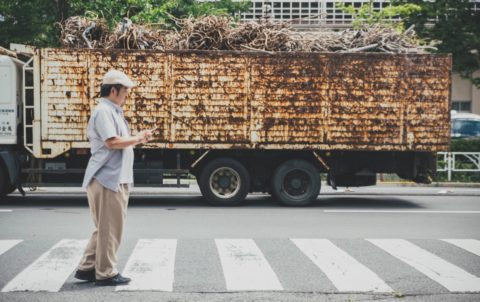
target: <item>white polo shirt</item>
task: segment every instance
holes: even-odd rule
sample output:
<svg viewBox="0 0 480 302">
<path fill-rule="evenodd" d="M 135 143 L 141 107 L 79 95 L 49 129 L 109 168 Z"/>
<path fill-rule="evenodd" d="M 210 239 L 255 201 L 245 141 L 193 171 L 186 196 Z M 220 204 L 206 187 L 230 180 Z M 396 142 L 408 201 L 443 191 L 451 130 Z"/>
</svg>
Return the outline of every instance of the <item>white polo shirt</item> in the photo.
<svg viewBox="0 0 480 302">
<path fill-rule="evenodd" d="M 82 187 L 86 188 L 93 178 L 99 181 L 105 187 L 113 191 L 117 192 L 121 183 L 133 185 L 133 167 L 134 155 L 132 147 L 124 149 L 108 149 L 104 142 L 113 137 L 130 137 L 130 132 L 128 128 L 128 124 L 124 117 L 122 108 L 107 99 L 102 98 L 92 114 L 89 121 L 87 129 L 87 133 L 91 146 L 91 156 L 87 166 Z"/>
</svg>

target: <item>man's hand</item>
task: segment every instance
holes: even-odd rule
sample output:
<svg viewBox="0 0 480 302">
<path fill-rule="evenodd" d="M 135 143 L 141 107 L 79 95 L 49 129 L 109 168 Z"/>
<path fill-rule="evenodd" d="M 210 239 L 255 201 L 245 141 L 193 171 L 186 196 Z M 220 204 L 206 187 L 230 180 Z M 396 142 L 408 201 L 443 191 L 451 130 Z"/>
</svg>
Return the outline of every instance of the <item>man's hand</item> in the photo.
<svg viewBox="0 0 480 302">
<path fill-rule="evenodd" d="M 139 142 L 141 143 L 145 143 L 149 141 L 153 140 L 153 132 L 157 129 L 152 129 L 154 130 L 146 130 L 140 131 L 137 135 L 138 138 L 139 136 Z"/>
</svg>

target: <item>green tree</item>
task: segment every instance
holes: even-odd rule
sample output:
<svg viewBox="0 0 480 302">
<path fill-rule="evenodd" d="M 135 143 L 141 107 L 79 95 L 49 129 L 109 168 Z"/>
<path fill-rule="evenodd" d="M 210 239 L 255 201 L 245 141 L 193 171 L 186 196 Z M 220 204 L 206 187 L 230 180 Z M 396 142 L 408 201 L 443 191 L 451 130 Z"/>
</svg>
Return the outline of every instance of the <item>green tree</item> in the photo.
<svg viewBox="0 0 480 302">
<path fill-rule="evenodd" d="M 111 27 L 112 27 L 124 17 L 128 17 L 137 23 L 162 24 L 172 27 L 173 23 L 169 16 L 177 17 L 228 14 L 233 16 L 234 14 L 245 11 L 250 7 L 247 1 L 238 2 L 231 0 L 223 0 L 208 2 L 199 2 L 192 0 L 73 0 L 0 0 L 0 45 L 6 47 L 11 43 L 22 43 L 41 47 L 50 46 L 59 46 L 60 31 L 56 23 L 66 19 L 70 16 L 81 15 L 97 16 L 106 19 Z"/>
<path fill-rule="evenodd" d="M 54 23 L 68 16 L 68 11 L 69 7 L 66 0 L 36 0 L 32 1 L 20 0 L 0 0 L 0 45 L 6 47 L 11 43 L 21 43 L 39 46 L 46 46 L 58 44 L 58 30 L 55 28 Z"/>
<path fill-rule="evenodd" d="M 368 1 L 370 2 L 364 4 L 359 7 L 356 7 L 352 5 L 347 5 L 342 2 L 338 3 L 337 7 L 349 14 L 354 18 L 352 24 L 354 28 L 360 28 L 366 25 L 370 25 L 380 23 L 393 27 L 401 31 L 405 29 L 403 20 L 409 16 L 419 13 L 422 9 L 422 7 L 416 4 L 406 3 L 393 3 L 379 10 L 373 8 L 373 0 Z"/>
<path fill-rule="evenodd" d="M 231 0 L 207 1 L 200 2 L 195 0 L 91 0 L 89 1 L 73 1 L 71 6 L 76 14 L 82 15 L 88 12 L 95 14 L 108 20 L 111 24 L 116 24 L 122 17 L 129 17 L 133 22 L 138 23 L 161 24 L 170 25 L 171 23 L 169 16 L 180 17 L 211 15 L 235 15 L 236 13 L 246 11 L 249 7 L 249 3 L 245 1 L 235 2 Z"/>
<path fill-rule="evenodd" d="M 234 16 L 241 12 L 246 12 L 250 7 L 251 3 L 248 1 L 237 1 L 227 0 L 207 1 L 199 2 L 195 0 L 181 0 L 176 7 L 172 10 L 172 14 L 178 17 L 192 16 L 215 15 L 230 15 Z"/>
</svg>

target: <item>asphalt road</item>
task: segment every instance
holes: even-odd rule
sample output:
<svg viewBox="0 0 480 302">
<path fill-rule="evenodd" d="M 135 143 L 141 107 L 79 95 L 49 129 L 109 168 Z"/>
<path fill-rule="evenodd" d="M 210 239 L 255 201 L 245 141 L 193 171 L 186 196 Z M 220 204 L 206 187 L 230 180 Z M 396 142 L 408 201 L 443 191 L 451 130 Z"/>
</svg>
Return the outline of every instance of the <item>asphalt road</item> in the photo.
<svg viewBox="0 0 480 302">
<path fill-rule="evenodd" d="M 0 203 L 0 301 L 267 301 L 372 301 L 472 301 L 480 301 L 480 188 L 391 187 L 381 186 L 339 191 L 324 189 L 314 205 L 302 208 L 283 207 L 266 195 L 250 195 L 244 205 L 232 208 L 207 206 L 194 186 L 189 189 L 135 188 L 130 200 L 125 233 L 119 253 L 119 270 L 137 281 L 128 287 L 103 288 L 74 280 L 73 272 L 93 227 L 84 193 L 76 188 L 43 188 L 24 197 L 15 194 L 4 199 Z"/>
</svg>

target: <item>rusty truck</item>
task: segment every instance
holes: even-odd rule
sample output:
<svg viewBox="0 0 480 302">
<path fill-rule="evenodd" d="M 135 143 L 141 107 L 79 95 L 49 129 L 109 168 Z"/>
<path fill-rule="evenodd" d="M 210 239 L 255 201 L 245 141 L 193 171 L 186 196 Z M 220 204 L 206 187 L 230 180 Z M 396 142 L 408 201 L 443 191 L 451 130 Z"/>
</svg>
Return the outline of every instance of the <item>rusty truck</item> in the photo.
<svg viewBox="0 0 480 302">
<path fill-rule="evenodd" d="M 451 56 L 447 54 L 332 53 L 230 51 L 174 51 L 34 48 L 18 45 L 11 45 L 18 57 L 0 56 L 0 194 L 4 196 L 24 186 L 80 184 L 90 154 L 86 129 L 89 117 L 99 98 L 101 78 L 111 67 L 124 71 L 137 83 L 125 106 L 125 114 L 133 133 L 145 129 L 158 128 L 156 139 L 135 149 L 135 185 L 185 187 L 184 176 L 195 177 L 203 196 L 210 204 L 227 206 L 240 204 L 250 192 L 268 192 L 284 205 L 301 206 L 312 203 L 319 195 L 322 176 L 332 188 L 376 185 L 376 173 L 396 173 L 399 177 L 419 183 L 429 183 L 436 170 L 436 152 L 449 150 L 450 141 L 450 112 Z M 169 177 L 176 181 L 167 183 Z"/>
</svg>

